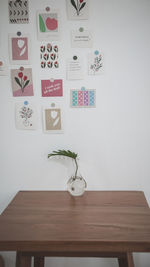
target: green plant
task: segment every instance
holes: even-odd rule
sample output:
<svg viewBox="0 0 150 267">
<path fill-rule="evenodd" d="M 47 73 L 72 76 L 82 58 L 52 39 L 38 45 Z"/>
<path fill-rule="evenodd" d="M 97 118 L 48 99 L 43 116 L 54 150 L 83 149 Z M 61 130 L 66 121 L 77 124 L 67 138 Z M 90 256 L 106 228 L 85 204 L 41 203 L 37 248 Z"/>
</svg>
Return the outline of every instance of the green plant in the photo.
<svg viewBox="0 0 150 267">
<path fill-rule="evenodd" d="M 48 158 L 55 156 L 63 156 L 68 157 L 74 159 L 76 168 L 75 170 L 75 174 L 74 179 L 76 179 L 78 170 L 78 166 L 77 159 L 78 154 L 75 153 L 69 150 L 60 150 L 56 151 L 51 152 L 53 153 L 48 154 Z"/>
</svg>

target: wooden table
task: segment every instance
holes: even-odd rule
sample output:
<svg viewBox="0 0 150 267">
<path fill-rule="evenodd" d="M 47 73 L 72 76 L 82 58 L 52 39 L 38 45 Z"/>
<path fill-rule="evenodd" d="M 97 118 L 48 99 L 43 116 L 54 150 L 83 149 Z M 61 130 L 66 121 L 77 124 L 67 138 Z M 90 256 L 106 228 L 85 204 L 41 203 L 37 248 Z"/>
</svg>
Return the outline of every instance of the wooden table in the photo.
<svg viewBox="0 0 150 267">
<path fill-rule="evenodd" d="M 57 257 L 118 257 L 118 262 L 120 267 L 134 267 L 132 252 L 150 252 L 150 211 L 143 192 L 137 191 L 86 191 L 84 195 L 80 197 L 72 197 L 67 191 L 20 191 L 15 197 L 5 210 L 0 217 L 0 251 L 17 251 L 16 264 L 17 267 L 31 267 L 31 257 L 34 257 L 34 267 L 44 267 L 44 256 Z"/>
</svg>

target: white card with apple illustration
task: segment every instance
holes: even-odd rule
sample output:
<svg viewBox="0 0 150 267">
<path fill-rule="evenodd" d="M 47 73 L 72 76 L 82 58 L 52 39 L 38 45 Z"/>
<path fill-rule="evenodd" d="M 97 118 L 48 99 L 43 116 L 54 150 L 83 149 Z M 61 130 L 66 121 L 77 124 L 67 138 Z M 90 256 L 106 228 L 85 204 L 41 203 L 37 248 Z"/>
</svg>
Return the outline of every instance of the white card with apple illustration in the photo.
<svg viewBox="0 0 150 267">
<path fill-rule="evenodd" d="M 16 35 L 9 34 L 9 49 L 10 63 L 13 64 L 17 65 L 24 64 L 30 64 L 31 50 L 31 44 L 29 35 L 22 35 L 20 32 L 20 36 L 16 36 Z"/>
<path fill-rule="evenodd" d="M 50 8 L 50 11 L 42 10 L 44 11 L 38 11 L 37 14 L 37 25 L 38 39 L 40 40 L 55 41 L 60 39 L 60 34 L 59 17 L 59 10 L 51 10 Z"/>
<path fill-rule="evenodd" d="M 43 120 L 44 132 L 53 133 L 63 133 L 63 125 L 62 110 L 60 108 L 56 107 L 52 108 L 53 107 L 48 108 L 50 107 L 46 108 L 44 108 L 43 111 Z"/>
</svg>

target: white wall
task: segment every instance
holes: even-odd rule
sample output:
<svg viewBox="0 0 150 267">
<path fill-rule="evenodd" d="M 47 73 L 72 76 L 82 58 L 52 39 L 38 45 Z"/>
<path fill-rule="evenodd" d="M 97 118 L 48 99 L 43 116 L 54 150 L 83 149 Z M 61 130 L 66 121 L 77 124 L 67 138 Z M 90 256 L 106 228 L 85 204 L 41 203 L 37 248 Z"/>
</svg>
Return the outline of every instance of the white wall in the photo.
<svg viewBox="0 0 150 267">
<path fill-rule="evenodd" d="M 35 131 L 20 131 L 15 129 L 14 106 L 17 99 L 12 97 L 10 77 L 0 77 L 0 198 L 0 211 L 3 210 L 18 190 L 36 190 L 40 189 L 65 190 L 69 172 L 64 165 L 47 159 L 47 154 L 55 149 L 71 149 L 79 154 L 82 173 L 87 182 L 89 190 L 143 190 L 150 205 L 150 144 L 149 140 L 150 132 L 150 77 L 150 0 L 92 0 L 90 7 L 90 19 L 86 21 L 67 21 L 65 0 L 30 0 L 30 24 L 25 25 L 12 25 L 8 23 L 8 9 L 6 0 L 0 0 L 0 19 L 1 37 L 0 54 L 4 55 L 9 65 L 8 54 L 8 33 L 15 33 L 19 30 L 25 33 L 30 33 L 32 41 L 32 59 L 34 90 L 35 96 L 28 99 L 33 99 L 39 109 L 39 129 Z M 41 107 L 52 102 L 48 99 L 41 99 L 40 82 L 41 77 L 51 78 L 52 74 L 47 72 L 42 75 L 39 66 L 39 47 L 40 43 L 37 39 L 36 24 L 36 10 L 47 7 L 59 7 L 61 12 L 61 28 L 60 55 L 61 67 L 55 77 L 63 78 L 64 90 L 64 98 L 57 101 L 64 106 L 65 116 L 65 130 L 64 134 L 51 135 L 42 133 Z M 70 88 L 79 88 L 83 86 L 96 89 L 97 101 L 96 109 L 73 109 L 69 108 Z M 66 60 L 68 56 L 77 52 L 83 55 L 85 67 L 85 79 L 80 81 L 66 81 Z M 70 42 L 70 30 L 82 26 L 93 31 L 93 49 L 72 49 Z M 47 262 L 56 267 L 63 266 L 94 266 L 112 267 L 116 265 L 116 260 L 88 259 L 49 259 Z M 95 77 L 88 76 L 86 67 L 87 53 L 95 49 L 102 50 L 104 55 L 104 75 Z M 135 255 L 136 267 L 149 267 L 150 254 Z M 14 267 L 14 253 L 4 253 L 7 267 Z"/>
</svg>

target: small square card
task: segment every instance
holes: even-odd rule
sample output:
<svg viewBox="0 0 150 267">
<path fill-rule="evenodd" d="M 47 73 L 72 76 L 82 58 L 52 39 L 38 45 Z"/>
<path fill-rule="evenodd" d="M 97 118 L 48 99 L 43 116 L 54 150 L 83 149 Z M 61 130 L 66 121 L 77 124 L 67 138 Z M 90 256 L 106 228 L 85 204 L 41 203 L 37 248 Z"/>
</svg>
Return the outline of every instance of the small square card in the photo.
<svg viewBox="0 0 150 267">
<path fill-rule="evenodd" d="M 46 132 L 53 133 L 61 133 L 63 132 L 62 121 L 62 113 L 60 108 L 45 108 L 43 111 L 44 128 L 45 133 Z"/>
<path fill-rule="evenodd" d="M 59 27 L 59 12 L 58 10 L 54 10 L 46 11 L 42 10 L 44 11 L 38 11 L 37 14 L 37 20 L 38 38 L 40 40 L 48 40 L 52 41 L 59 40 L 60 36 L 59 37 L 60 32 Z"/>
<path fill-rule="evenodd" d="M 8 0 L 9 17 L 9 22 L 12 24 L 24 24 L 29 23 L 29 7 L 28 0 Z"/>
<path fill-rule="evenodd" d="M 91 107 L 95 107 L 96 95 L 96 90 L 94 89 L 88 89 L 88 90 L 84 88 L 83 90 L 83 88 L 80 90 L 75 89 L 71 90 L 71 107 L 86 107 L 90 108 Z"/>
<path fill-rule="evenodd" d="M 30 39 L 28 35 L 20 36 L 9 35 L 9 45 L 10 59 L 10 63 L 13 64 L 30 64 L 30 56 L 31 50 L 30 43 Z"/>
<path fill-rule="evenodd" d="M 59 97 L 63 96 L 63 89 L 62 80 L 58 79 L 58 80 L 49 79 L 51 80 L 41 80 L 41 87 L 42 93 L 42 97 Z"/>
<path fill-rule="evenodd" d="M 73 20 L 84 20 L 88 19 L 89 15 L 89 0 L 66 0 L 67 7 L 68 19 Z"/>
<path fill-rule="evenodd" d="M 37 128 L 37 111 L 35 105 L 28 102 L 29 101 L 23 101 L 25 102 L 20 102 L 16 103 L 16 111 L 15 109 L 16 115 L 16 127 L 17 129 L 28 130 L 36 130 Z"/>
<path fill-rule="evenodd" d="M 11 72 L 11 77 L 12 87 L 13 95 L 14 97 L 23 96 L 33 96 L 33 88 L 32 73 L 32 69 L 30 68 L 23 68 L 22 66 L 21 70 L 19 69 L 12 69 Z"/>
</svg>

